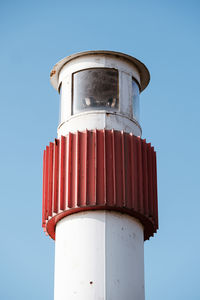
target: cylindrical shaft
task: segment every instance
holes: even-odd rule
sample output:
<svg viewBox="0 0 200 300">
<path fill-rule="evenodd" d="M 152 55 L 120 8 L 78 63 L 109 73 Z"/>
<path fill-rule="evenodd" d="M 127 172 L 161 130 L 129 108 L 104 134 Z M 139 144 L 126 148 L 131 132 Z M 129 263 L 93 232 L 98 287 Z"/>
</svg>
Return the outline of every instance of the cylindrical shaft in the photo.
<svg viewBox="0 0 200 300">
<path fill-rule="evenodd" d="M 55 300 L 113 300 L 144 300 L 144 244 L 143 227 L 138 220 L 125 214 L 116 212 L 102 211 L 87 211 L 73 214 L 59 221 L 56 227 L 55 271 Z"/>
</svg>

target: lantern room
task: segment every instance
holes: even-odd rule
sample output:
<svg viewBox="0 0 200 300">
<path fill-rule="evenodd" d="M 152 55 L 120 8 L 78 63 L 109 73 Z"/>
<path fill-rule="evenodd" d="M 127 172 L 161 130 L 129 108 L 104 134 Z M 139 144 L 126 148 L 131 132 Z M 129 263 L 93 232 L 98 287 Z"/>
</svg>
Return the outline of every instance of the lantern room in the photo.
<svg viewBox="0 0 200 300">
<path fill-rule="evenodd" d="M 68 56 L 56 64 L 51 72 L 51 82 L 54 88 L 57 89 L 60 95 L 60 113 L 58 131 L 58 137 L 64 133 L 69 132 L 74 132 L 78 130 L 93 129 L 108 129 L 123 130 L 127 132 L 131 132 L 137 136 L 141 136 L 142 132 L 140 124 L 139 114 L 140 100 L 140 94 L 148 84 L 150 78 L 149 73 L 145 65 L 133 57 L 125 54 L 111 51 L 88 51 Z"/>
</svg>

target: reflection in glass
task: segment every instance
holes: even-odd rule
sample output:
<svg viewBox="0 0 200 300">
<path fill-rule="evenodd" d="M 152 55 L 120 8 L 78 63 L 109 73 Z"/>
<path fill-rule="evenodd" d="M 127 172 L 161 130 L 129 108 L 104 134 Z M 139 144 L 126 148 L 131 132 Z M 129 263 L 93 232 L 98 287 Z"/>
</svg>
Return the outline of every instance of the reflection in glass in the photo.
<svg viewBox="0 0 200 300">
<path fill-rule="evenodd" d="M 118 94 L 118 71 L 113 69 L 105 68 L 98 68 L 96 69 L 91 69 L 80 71 L 74 74 L 73 75 L 73 113 L 78 113 L 82 111 L 89 110 L 114 110 L 114 111 L 118 110 L 119 105 Z"/>
<path fill-rule="evenodd" d="M 133 117 L 139 122 L 140 107 L 139 106 L 139 94 L 140 92 L 138 84 L 134 81 L 136 80 L 132 80 L 132 97 L 133 113 Z"/>
</svg>

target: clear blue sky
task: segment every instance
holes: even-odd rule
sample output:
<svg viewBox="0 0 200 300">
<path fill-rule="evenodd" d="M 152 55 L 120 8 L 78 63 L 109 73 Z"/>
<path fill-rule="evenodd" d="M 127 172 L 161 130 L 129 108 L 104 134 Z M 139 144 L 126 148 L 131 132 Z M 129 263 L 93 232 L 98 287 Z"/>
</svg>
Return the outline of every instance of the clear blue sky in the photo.
<svg viewBox="0 0 200 300">
<path fill-rule="evenodd" d="M 199 218 L 200 206 L 200 161 L 199 157 L 200 141 L 199 137 L 200 91 L 200 2 L 195 0 L 185 1 L 161 0 L 87 1 L 37 1 L 0 1 L 0 52 L 1 70 L 0 74 L 1 124 L 0 172 L 1 200 L 0 294 L 1 300 L 53 300 L 54 256 L 54 242 L 44 235 L 41 226 L 42 186 L 42 157 L 45 146 L 56 137 L 59 104 L 57 92 L 51 87 L 49 80 L 50 69 L 60 59 L 75 52 L 86 50 L 101 49 L 119 51 L 132 55 L 144 62 L 150 70 L 151 80 L 149 87 L 141 94 L 141 123 L 143 130 L 143 138 L 152 143 L 157 151 L 158 169 L 158 184 L 160 229 L 155 237 L 145 243 L 145 278 L 146 300 L 178 300 L 200 300 L 200 236 L 199 232 L 200 224 Z"/>
</svg>

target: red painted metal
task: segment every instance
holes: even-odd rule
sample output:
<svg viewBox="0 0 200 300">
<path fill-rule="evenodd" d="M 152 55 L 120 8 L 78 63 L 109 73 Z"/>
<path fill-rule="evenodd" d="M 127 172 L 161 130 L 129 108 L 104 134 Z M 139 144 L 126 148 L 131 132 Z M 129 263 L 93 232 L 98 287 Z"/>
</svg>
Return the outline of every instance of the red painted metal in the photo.
<svg viewBox="0 0 200 300">
<path fill-rule="evenodd" d="M 42 206 L 42 227 L 46 228 L 45 227 L 46 225 L 45 214 L 45 193 L 46 195 L 45 186 L 45 175 L 46 165 L 45 167 L 46 159 L 46 151 L 44 151 L 43 156 L 43 191 Z"/>
<path fill-rule="evenodd" d="M 59 173 L 59 145 L 60 141 L 57 139 L 55 139 L 54 146 L 54 150 L 53 167 L 53 211 L 54 213 L 58 213 L 58 191 Z"/>
<path fill-rule="evenodd" d="M 54 163 L 53 156 L 53 152 L 54 144 L 52 143 L 50 143 L 49 148 L 49 169 L 48 176 L 49 174 L 48 195 L 48 205 L 47 203 L 48 209 L 47 208 L 48 214 L 48 216 L 52 216 L 52 200 L 53 192 L 52 194 L 53 188 L 53 161 Z"/>
<path fill-rule="evenodd" d="M 54 239 L 56 223 L 64 217 L 73 213 L 88 210 L 113 210 L 128 214 L 140 220 L 144 227 L 144 240 L 149 239 L 158 229 L 157 183 L 156 172 L 156 155 L 153 147 L 145 141 L 128 133 L 111 130 L 97 130 L 87 131 L 82 132 L 70 133 L 65 137 L 63 135 L 60 140 L 56 140 L 48 146 L 44 152 L 43 177 L 43 205 L 42 222 L 44 230 Z"/>
</svg>

